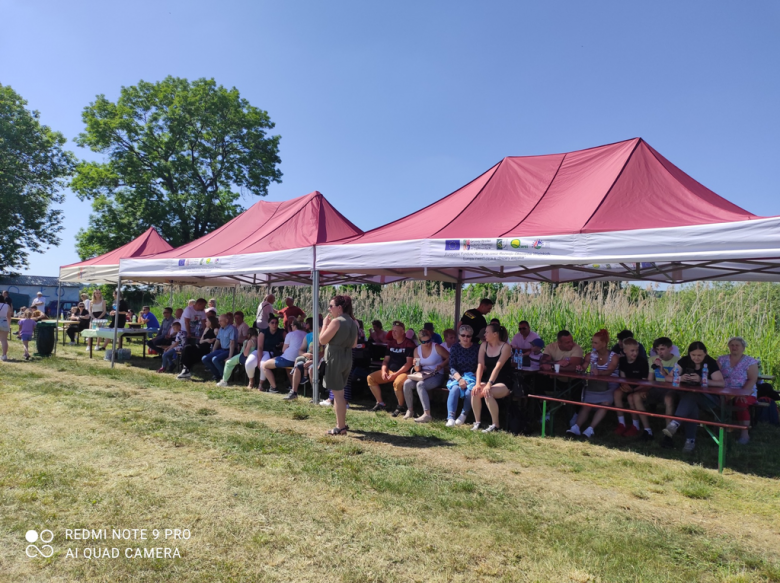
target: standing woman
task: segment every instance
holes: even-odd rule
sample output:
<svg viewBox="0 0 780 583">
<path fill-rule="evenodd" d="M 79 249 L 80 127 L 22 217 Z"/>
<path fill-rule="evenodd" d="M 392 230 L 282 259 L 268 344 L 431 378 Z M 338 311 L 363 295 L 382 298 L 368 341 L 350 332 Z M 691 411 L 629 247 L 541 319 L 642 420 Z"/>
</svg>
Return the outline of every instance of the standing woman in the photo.
<svg viewBox="0 0 780 583">
<path fill-rule="evenodd" d="M 472 407 L 475 419 L 472 431 L 479 431 L 481 423 L 482 398 L 484 398 L 491 416 L 492 423 L 483 433 L 493 432 L 499 430 L 499 407 L 496 399 L 503 398 L 510 394 L 513 383 L 512 367 L 507 364 L 511 356 L 511 346 L 507 343 L 508 335 L 506 329 L 498 324 L 491 323 L 484 330 L 484 342 L 480 344 L 476 377 L 477 381 L 471 395 Z"/>
<path fill-rule="evenodd" d="M 336 427 L 329 431 L 328 435 L 346 435 L 348 428 L 346 421 L 346 402 L 344 396 L 344 388 L 348 380 L 352 365 L 352 349 L 357 343 L 358 331 L 353 314 L 351 296 L 343 295 L 336 295 L 329 301 L 328 314 L 324 321 L 319 337 L 320 344 L 326 346 L 324 359 L 326 367 L 324 377 L 324 387 L 333 392 L 334 396 L 334 406 L 337 420 Z"/>
<path fill-rule="evenodd" d="M 11 306 L 4 301 L 0 301 L 0 345 L 2 348 L 2 354 L 0 360 L 7 361 L 8 343 L 8 337 L 10 330 Z"/>
</svg>

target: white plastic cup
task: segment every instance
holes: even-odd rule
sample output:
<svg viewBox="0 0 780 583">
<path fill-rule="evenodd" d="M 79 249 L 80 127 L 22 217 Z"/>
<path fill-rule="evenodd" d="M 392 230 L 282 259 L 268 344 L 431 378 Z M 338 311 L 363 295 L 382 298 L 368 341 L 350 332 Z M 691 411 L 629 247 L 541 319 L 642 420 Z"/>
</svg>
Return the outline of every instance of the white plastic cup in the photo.
<svg viewBox="0 0 780 583">
<path fill-rule="evenodd" d="M 557 373 L 561 372 L 560 371 L 560 364 L 554 364 L 554 371 Z"/>
</svg>

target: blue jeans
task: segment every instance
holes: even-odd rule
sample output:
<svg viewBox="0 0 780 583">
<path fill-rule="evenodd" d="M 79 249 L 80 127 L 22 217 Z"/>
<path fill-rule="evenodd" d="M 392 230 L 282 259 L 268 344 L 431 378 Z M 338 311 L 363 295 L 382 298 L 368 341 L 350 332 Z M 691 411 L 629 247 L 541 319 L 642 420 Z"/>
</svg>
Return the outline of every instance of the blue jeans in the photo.
<svg viewBox="0 0 780 583">
<path fill-rule="evenodd" d="M 447 402 L 448 414 L 448 419 L 455 419 L 457 416 L 457 408 L 460 397 L 460 386 L 449 390 L 449 394 Z M 471 401 L 471 387 L 465 391 L 464 405 L 462 412 L 464 415 L 468 415 L 472 408 Z"/>
<path fill-rule="evenodd" d="M 685 391 L 681 396 L 674 416 L 695 419 L 699 419 L 699 407 L 710 408 L 718 407 L 719 399 L 715 395 L 689 392 Z M 699 423 L 694 422 L 682 423 L 684 430 L 686 439 L 695 439 Z"/>
<path fill-rule="evenodd" d="M 216 380 L 221 380 L 223 375 L 224 365 L 225 361 L 229 355 L 230 351 L 227 349 L 218 349 L 212 351 L 202 358 L 202 362 L 213 375 Z"/>
<path fill-rule="evenodd" d="M 176 360 L 176 356 L 177 354 L 176 349 L 172 348 L 164 352 L 162 356 L 162 366 L 166 371 L 171 369 L 174 365 Z"/>
</svg>

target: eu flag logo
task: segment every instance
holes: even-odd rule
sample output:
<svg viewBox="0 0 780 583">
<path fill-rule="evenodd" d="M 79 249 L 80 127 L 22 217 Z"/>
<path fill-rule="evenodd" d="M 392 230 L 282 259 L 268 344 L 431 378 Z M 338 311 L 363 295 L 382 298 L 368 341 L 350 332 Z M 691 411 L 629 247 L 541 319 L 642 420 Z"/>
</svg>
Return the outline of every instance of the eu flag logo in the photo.
<svg viewBox="0 0 780 583">
<path fill-rule="evenodd" d="M 460 240 L 446 240 L 445 243 L 445 250 L 450 251 L 448 250 L 452 250 L 456 251 L 460 249 Z"/>
</svg>

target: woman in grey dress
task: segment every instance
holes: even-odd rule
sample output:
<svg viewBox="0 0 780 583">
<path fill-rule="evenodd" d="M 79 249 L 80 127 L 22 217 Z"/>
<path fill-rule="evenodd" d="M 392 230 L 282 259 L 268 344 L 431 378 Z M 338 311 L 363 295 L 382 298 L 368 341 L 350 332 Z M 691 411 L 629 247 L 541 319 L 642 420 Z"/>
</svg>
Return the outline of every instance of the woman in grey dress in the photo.
<svg viewBox="0 0 780 583">
<path fill-rule="evenodd" d="M 324 321 L 319 337 L 320 344 L 326 347 L 324 359 L 325 363 L 324 387 L 334 393 L 334 408 L 336 413 L 337 423 L 336 427 L 327 433 L 331 435 L 346 435 L 348 428 L 346 424 L 346 403 L 343 390 L 348 380 L 352 365 L 352 349 L 357 343 L 358 330 L 353 315 L 351 297 L 344 295 L 336 295 L 329 301 L 328 314 Z"/>
</svg>

